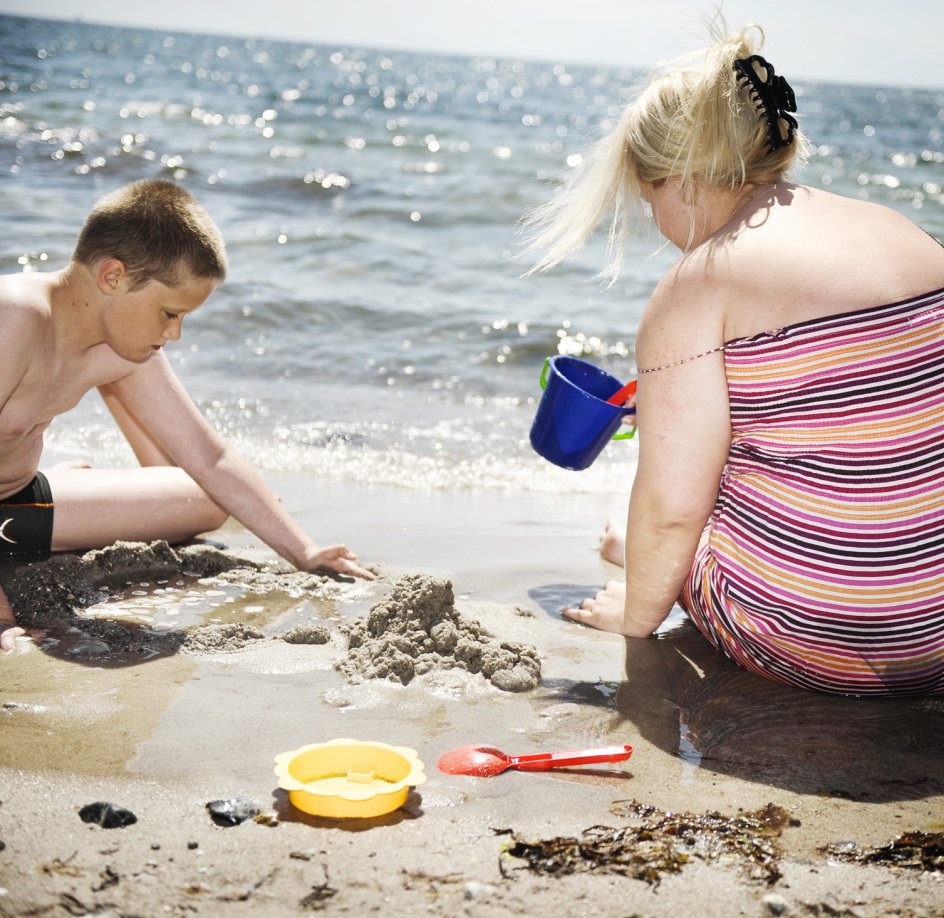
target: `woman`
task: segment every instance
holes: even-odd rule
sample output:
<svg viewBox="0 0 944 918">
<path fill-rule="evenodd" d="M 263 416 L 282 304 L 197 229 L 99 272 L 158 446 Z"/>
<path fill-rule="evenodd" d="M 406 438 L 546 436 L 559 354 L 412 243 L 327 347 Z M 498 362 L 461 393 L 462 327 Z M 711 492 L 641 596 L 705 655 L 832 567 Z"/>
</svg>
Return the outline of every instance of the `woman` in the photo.
<svg viewBox="0 0 944 918">
<path fill-rule="evenodd" d="M 697 64 L 684 63 L 656 75 L 561 193 L 531 217 L 543 270 L 574 252 L 611 209 L 612 274 L 619 269 L 621 239 L 641 201 L 647 204 L 662 235 L 684 253 L 653 292 L 637 332 L 639 460 L 630 500 L 625 548 L 625 577 L 564 614 L 580 623 L 634 637 L 650 636 L 678 600 L 707 639 L 747 670 L 801 687 L 852 694 L 944 692 L 944 249 L 905 217 L 884 207 L 788 182 L 788 171 L 805 160 L 808 145 L 793 116 L 795 101 L 789 85 L 758 52 L 764 34 L 756 27 L 716 40 Z"/>
</svg>

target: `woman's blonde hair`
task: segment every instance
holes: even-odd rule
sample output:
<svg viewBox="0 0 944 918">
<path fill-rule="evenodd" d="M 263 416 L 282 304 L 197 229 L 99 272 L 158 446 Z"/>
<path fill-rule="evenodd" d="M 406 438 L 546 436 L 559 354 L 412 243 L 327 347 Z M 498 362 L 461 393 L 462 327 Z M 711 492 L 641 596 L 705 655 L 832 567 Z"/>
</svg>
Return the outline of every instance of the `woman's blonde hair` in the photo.
<svg viewBox="0 0 944 918">
<path fill-rule="evenodd" d="M 189 192 L 174 182 L 158 179 L 147 179 L 124 186 L 106 195 L 97 201 L 81 229 L 73 257 L 74 261 L 89 266 L 102 258 L 115 257 L 124 263 L 134 290 L 153 279 L 173 288 L 190 279 L 203 278 L 221 281 L 225 278 L 227 263 L 222 236 L 210 216 Z"/>
<path fill-rule="evenodd" d="M 608 235 L 608 266 L 603 273 L 612 283 L 622 266 L 624 241 L 632 226 L 641 219 L 643 211 L 640 183 L 659 184 L 670 178 L 678 179 L 682 193 L 690 198 L 699 184 L 736 190 L 759 179 L 784 178 L 789 170 L 807 159 L 808 141 L 798 129 L 789 144 L 772 150 L 766 120 L 733 64 L 757 53 L 764 41 L 763 29 L 753 25 L 729 35 L 720 17 L 709 26 L 714 44 L 696 56 L 687 55 L 651 73 L 643 91 L 628 105 L 614 130 L 595 145 L 556 195 L 525 218 L 533 236 L 526 252 L 540 256 L 530 273 L 545 270 L 576 253 L 608 213 L 613 212 Z"/>
</svg>

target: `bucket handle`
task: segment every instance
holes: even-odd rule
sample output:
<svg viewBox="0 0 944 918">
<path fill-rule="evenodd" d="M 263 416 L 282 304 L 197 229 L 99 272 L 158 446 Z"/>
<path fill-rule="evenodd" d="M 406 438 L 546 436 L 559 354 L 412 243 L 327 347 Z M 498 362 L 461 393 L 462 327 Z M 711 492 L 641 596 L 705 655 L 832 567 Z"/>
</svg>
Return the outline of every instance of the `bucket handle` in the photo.
<svg viewBox="0 0 944 918">
<path fill-rule="evenodd" d="M 546 389 L 547 383 L 547 375 L 549 368 L 551 357 L 546 357 L 540 376 L 540 386 L 542 390 Z M 637 429 L 634 425 L 630 430 L 617 433 L 613 435 L 612 440 L 624 440 L 633 438 Z"/>
</svg>

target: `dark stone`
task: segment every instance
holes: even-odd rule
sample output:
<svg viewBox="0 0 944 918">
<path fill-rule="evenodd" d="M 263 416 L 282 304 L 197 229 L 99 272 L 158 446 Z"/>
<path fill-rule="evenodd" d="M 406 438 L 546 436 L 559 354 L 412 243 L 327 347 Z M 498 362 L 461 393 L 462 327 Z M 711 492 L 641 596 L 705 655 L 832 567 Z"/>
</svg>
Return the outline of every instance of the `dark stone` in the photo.
<svg viewBox="0 0 944 918">
<path fill-rule="evenodd" d="M 205 806 L 215 824 L 225 827 L 232 827 L 240 824 L 248 819 L 253 818 L 260 813 L 260 809 L 254 801 L 243 798 L 231 798 L 233 799 L 211 801 Z"/>
<path fill-rule="evenodd" d="M 83 806 L 79 811 L 79 816 L 85 823 L 97 824 L 106 829 L 124 827 L 137 822 L 137 817 L 131 811 L 107 802 L 96 802 Z"/>
</svg>

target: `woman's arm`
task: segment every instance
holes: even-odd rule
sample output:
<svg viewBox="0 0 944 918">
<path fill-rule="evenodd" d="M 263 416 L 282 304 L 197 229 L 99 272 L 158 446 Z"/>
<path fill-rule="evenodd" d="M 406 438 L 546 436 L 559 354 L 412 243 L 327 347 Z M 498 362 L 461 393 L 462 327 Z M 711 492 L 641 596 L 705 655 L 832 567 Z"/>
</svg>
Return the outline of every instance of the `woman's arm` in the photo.
<svg viewBox="0 0 944 918">
<path fill-rule="evenodd" d="M 730 444 L 730 420 L 723 355 L 719 352 L 639 376 L 636 406 L 639 437 L 639 460 L 630 500 L 627 525 L 625 583 L 611 580 L 603 591 L 576 609 L 564 610 L 567 617 L 590 626 L 635 637 L 648 636 L 660 625 L 676 602 L 689 573 L 700 536 L 713 510 Z M 722 327 L 703 286 L 687 293 L 677 278 L 674 283 L 660 285 L 639 328 L 636 359 L 642 368 L 663 366 L 709 350 L 721 344 Z"/>
<path fill-rule="evenodd" d="M 154 356 L 132 373 L 108 386 L 106 404 L 117 402 L 162 453 L 191 476 L 213 501 L 280 555 L 302 571 L 325 565 L 342 572 L 368 578 L 373 576 L 355 563 L 356 557 L 343 544 L 320 548 L 297 523 L 251 465 L 216 432 L 195 406 L 171 368 L 163 353 Z"/>
</svg>

